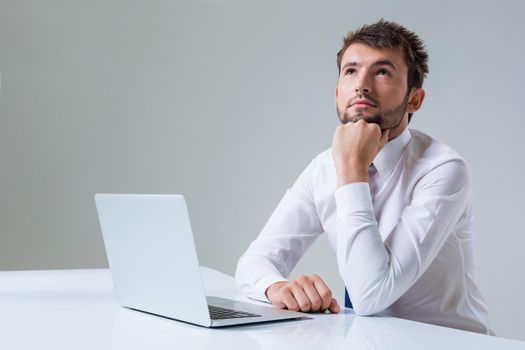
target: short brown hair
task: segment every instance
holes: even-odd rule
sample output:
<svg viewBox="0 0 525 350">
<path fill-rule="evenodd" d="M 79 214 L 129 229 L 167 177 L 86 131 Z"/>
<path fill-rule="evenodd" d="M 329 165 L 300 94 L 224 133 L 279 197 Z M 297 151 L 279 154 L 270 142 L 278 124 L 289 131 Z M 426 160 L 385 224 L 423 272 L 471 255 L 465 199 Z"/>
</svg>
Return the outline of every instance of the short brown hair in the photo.
<svg viewBox="0 0 525 350">
<path fill-rule="evenodd" d="M 403 54 L 405 62 L 408 68 L 407 84 L 409 92 L 413 88 L 421 88 L 425 77 L 428 72 L 428 54 L 425 49 L 423 41 L 413 32 L 408 30 L 399 24 L 382 19 L 377 22 L 369 25 L 365 25 L 355 31 L 350 31 L 344 39 L 342 48 L 337 54 L 337 62 L 339 74 L 340 74 L 341 62 L 343 56 L 347 48 L 354 43 L 362 43 L 375 48 L 381 48 L 400 49 Z M 409 121 L 410 119 L 412 113 L 409 113 Z"/>
</svg>

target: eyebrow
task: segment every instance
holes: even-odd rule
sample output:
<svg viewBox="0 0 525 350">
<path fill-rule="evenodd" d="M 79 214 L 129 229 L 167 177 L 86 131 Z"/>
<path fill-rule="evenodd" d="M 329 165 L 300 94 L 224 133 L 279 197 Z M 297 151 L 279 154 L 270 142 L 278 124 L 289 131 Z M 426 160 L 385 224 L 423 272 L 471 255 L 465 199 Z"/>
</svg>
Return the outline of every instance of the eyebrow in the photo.
<svg viewBox="0 0 525 350">
<path fill-rule="evenodd" d="M 376 61 L 371 65 L 372 67 L 377 66 L 386 65 L 391 67 L 395 70 L 397 71 L 397 68 L 395 64 L 391 61 L 387 59 L 381 59 L 383 60 L 378 60 Z M 341 69 L 342 70 L 346 69 L 345 68 L 354 66 L 357 67 L 361 67 L 362 65 L 361 63 L 355 62 L 346 62 Z"/>
</svg>

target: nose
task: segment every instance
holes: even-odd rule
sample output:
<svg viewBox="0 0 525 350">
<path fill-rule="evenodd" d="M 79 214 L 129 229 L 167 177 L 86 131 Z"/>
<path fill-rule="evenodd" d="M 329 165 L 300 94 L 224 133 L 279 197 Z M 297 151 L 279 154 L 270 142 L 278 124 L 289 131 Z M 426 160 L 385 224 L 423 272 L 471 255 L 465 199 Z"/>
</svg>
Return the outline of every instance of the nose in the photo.
<svg viewBox="0 0 525 350">
<path fill-rule="evenodd" d="M 370 82 L 368 78 L 368 74 L 361 74 L 358 78 L 355 85 L 354 90 L 355 94 L 359 95 L 364 94 L 369 94 L 371 91 L 371 86 Z"/>
</svg>

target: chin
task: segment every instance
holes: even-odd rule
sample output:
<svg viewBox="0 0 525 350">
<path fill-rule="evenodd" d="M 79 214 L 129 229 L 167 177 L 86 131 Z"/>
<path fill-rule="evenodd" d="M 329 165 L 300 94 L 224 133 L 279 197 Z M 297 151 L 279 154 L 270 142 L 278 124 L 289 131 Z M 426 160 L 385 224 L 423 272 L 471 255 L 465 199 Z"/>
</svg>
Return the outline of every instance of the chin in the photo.
<svg viewBox="0 0 525 350">
<path fill-rule="evenodd" d="M 373 123 L 379 125 L 382 130 L 383 130 L 384 126 L 383 118 L 379 115 L 378 114 L 368 115 L 361 113 L 351 115 L 347 113 L 345 113 L 342 119 L 340 118 L 342 124 L 345 124 L 349 122 L 354 122 L 354 123 L 360 120 L 363 120 L 368 123 Z"/>
<path fill-rule="evenodd" d="M 368 123 L 373 123 L 378 124 L 382 129 L 382 127 L 384 124 L 382 118 L 378 115 L 373 115 L 369 116 L 363 116 L 359 118 L 364 120 Z"/>
</svg>

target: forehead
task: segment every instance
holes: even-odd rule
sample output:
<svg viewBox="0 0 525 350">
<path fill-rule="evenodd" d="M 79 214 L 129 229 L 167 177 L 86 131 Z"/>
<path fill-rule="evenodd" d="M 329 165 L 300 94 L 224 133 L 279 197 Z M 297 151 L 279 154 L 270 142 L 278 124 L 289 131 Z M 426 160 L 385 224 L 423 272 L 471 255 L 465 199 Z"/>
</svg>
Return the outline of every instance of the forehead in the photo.
<svg viewBox="0 0 525 350">
<path fill-rule="evenodd" d="M 399 71 L 406 72 L 408 68 L 404 60 L 401 49 L 385 48 L 375 48 L 363 43 L 352 43 L 346 50 L 343 55 L 341 62 L 341 67 L 348 63 L 355 63 L 364 66 L 369 66 L 378 61 L 387 60 L 391 61 Z"/>
</svg>

